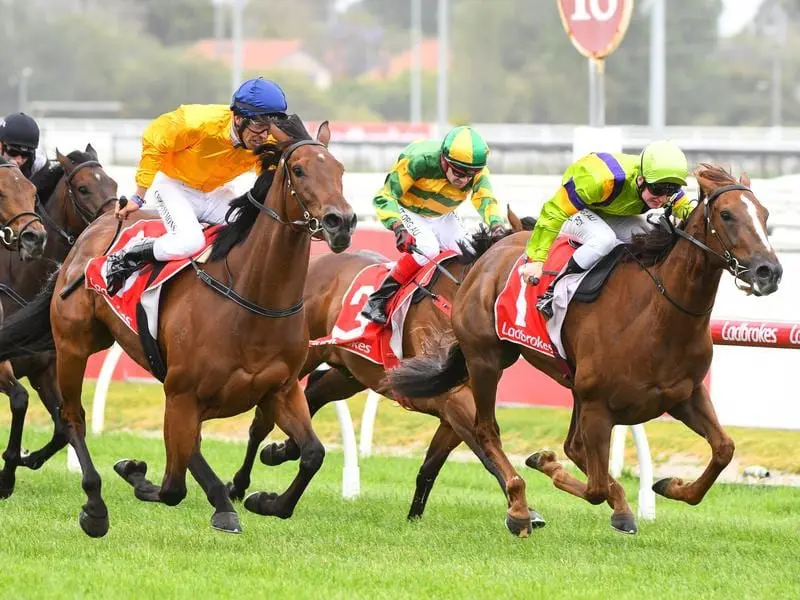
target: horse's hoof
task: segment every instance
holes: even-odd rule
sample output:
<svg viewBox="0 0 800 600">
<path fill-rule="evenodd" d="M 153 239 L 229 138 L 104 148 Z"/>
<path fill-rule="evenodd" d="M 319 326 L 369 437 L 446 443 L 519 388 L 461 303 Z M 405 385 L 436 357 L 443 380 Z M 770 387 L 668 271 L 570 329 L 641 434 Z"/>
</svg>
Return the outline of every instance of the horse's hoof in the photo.
<svg viewBox="0 0 800 600">
<path fill-rule="evenodd" d="M 654 492 L 664 497 L 669 497 L 667 491 L 673 479 L 674 478 L 665 478 L 661 479 L 653 484 L 652 489 Z"/>
<path fill-rule="evenodd" d="M 127 479 L 131 475 L 135 473 L 137 474 L 146 475 L 147 471 L 147 465 L 144 461 L 140 461 L 132 459 L 119 459 L 113 466 L 114 471 L 124 479 Z"/>
<path fill-rule="evenodd" d="M 233 501 L 240 501 L 244 499 L 245 490 L 240 488 L 233 482 L 228 482 L 226 486 L 228 493 L 228 497 Z"/>
<path fill-rule="evenodd" d="M 0 473 L 0 499 L 8 499 L 12 495 L 15 488 L 15 475 L 11 474 L 4 475 Z"/>
<path fill-rule="evenodd" d="M 278 466 L 286 462 L 285 452 L 282 452 L 285 444 L 279 443 L 270 443 L 263 447 L 260 453 L 260 459 L 263 464 L 269 466 Z"/>
<path fill-rule="evenodd" d="M 238 534 L 242 533 L 242 527 L 236 512 L 218 512 L 213 515 L 211 519 L 211 526 L 212 528 L 222 532 Z"/>
<path fill-rule="evenodd" d="M 529 507 L 529 513 L 531 524 L 532 529 L 536 529 L 544 527 L 546 524 L 544 517 L 539 513 L 533 509 Z"/>
<path fill-rule="evenodd" d="M 107 514 L 102 517 L 94 517 L 90 515 L 83 509 L 82 509 L 79 516 L 79 523 L 84 532 L 89 536 L 93 538 L 99 538 L 105 536 L 109 529 L 109 520 Z"/>
<path fill-rule="evenodd" d="M 557 457 L 554 451 L 547 450 L 544 450 L 531 454 L 525 461 L 526 466 L 535 470 L 540 470 L 543 463 L 556 461 Z"/>
<path fill-rule="evenodd" d="M 245 498 L 243 504 L 246 509 L 257 514 L 264 516 L 276 516 L 283 519 L 289 518 L 291 514 L 284 511 L 279 511 L 276 506 L 279 495 L 271 492 L 253 492 Z"/>
<path fill-rule="evenodd" d="M 611 519 L 611 525 L 613 529 L 621 533 L 630 534 L 636 534 L 638 530 L 634 515 L 630 513 L 621 513 L 619 514 L 612 514 Z"/>
<path fill-rule="evenodd" d="M 506 526 L 512 534 L 518 537 L 524 538 L 529 536 L 532 530 L 532 523 L 530 518 L 520 519 L 507 514 L 505 521 Z"/>
</svg>

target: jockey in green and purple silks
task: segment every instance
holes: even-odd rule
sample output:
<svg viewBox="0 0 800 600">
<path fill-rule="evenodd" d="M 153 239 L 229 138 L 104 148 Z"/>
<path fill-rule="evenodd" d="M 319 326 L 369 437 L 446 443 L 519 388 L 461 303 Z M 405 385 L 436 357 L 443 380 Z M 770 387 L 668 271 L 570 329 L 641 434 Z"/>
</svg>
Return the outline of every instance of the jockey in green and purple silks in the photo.
<svg viewBox="0 0 800 600">
<path fill-rule="evenodd" d="M 640 155 L 600 153 L 591 153 L 572 164 L 565 172 L 561 186 L 553 197 L 545 202 L 526 248 L 528 260 L 520 272 L 525 281 L 532 284 L 538 283 L 548 251 L 559 234 L 568 235 L 581 243 L 563 271 L 540 298 L 537 306 L 546 318 L 552 317 L 551 305 L 556 281 L 565 275 L 587 271 L 612 250 L 618 240 L 627 241 L 636 233 L 643 233 L 651 228 L 643 213 L 663 207 L 668 201 L 673 200 L 673 214 L 682 219 L 689 215 L 693 207 L 682 191 L 688 172 L 688 163 L 683 151 L 670 141 L 658 141 L 648 145 Z"/>
</svg>

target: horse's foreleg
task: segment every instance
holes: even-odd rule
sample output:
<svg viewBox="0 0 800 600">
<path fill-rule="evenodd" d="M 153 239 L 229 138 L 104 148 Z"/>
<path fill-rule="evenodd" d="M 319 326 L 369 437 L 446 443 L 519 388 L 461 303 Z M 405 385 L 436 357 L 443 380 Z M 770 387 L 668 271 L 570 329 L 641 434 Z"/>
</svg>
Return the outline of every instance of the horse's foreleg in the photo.
<svg viewBox="0 0 800 600">
<path fill-rule="evenodd" d="M 244 501 L 245 508 L 253 512 L 264 515 L 277 516 L 284 519 L 291 517 L 300 498 L 313 477 L 321 467 L 324 459 L 325 451 L 324 447 L 312 429 L 309 408 L 299 382 L 295 382 L 285 393 L 267 401 L 275 403 L 275 422 L 284 432 L 297 442 L 301 452 L 298 473 L 286 491 L 281 496 L 274 493 L 258 492 L 250 494 Z"/>
<path fill-rule="evenodd" d="M 417 474 L 415 492 L 407 519 L 411 520 L 422 516 L 431 490 L 441 468 L 454 448 L 460 444 L 461 438 L 446 421 L 441 421 L 430 442 L 423 464 Z"/>
<path fill-rule="evenodd" d="M 199 449 L 200 437 L 200 411 L 197 397 L 191 393 L 167 395 L 164 423 L 164 441 L 166 452 L 166 467 L 159 495 L 160 501 L 170 506 L 178 505 L 186 497 L 186 472 L 188 468 L 190 457 Z"/>
<path fill-rule="evenodd" d="M 209 502 L 215 509 L 210 525 L 215 529 L 230 533 L 241 533 L 242 529 L 238 516 L 230 500 L 227 487 L 219 478 L 202 455 L 199 448 L 189 459 L 188 468 L 195 479 L 204 491 Z"/>
<path fill-rule="evenodd" d="M 325 370 L 315 370 L 309 376 L 305 391 L 305 395 L 311 417 L 325 405 L 334 401 L 346 399 L 367 388 L 348 372 L 333 368 Z M 290 437 L 284 441 L 268 444 L 262 449 L 260 456 L 262 463 L 271 466 L 276 466 L 290 460 L 297 460 L 300 456 L 300 450 L 298 444 Z"/>
<path fill-rule="evenodd" d="M 0 499 L 5 499 L 11 496 L 14 490 L 16 469 L 22 463 L 21 448 L 23 427 L 28 406 L 28 393 L 15 377 L 9 362 L 5 362 L 0 365 L 0 389 L 9 396 L 12 418 L 8 444 L 2 456 L 4 463 L 3 468 L 0 472 Z"/>
<path fill-rule="evenodd" d="M 271 415 L 267 416 L 261 407 L 257 407 L 249 429 L 248 441 L 243 464 L 233 477 L 233 481 L 228 484 L 228 493 L 230 498 L 234 500 L 242 500 L 251 483 L 251 475 L 258 449 L 261 443 L 267 436 L 274 426 L 274 419 Z"/>
<path fill-rule="evenodd" d="M 733 440 L 725 433 L 719 422 L 707 389 L 702 383 L 694 391 L 689 399 L 670 410 L 669 414 L 682 422 L 699 435 L 707 440 L 712 450 L 711 460 L 700 477 L 693 482 L 685 483 L 679 478 L 668 478 L 657 481 L 652 487 L 655 492 L 665 497 L 695 505 L 701 501 L 721 473 L 733 458 L 735 447 Z"/>
<path fill-rule="evenodd" d="M 22 459 L 23 466 L 32 469 L 38 469 L 52 456 L 66 446 L 67 438 L 65 426 L 59 415 L 59 395 L 56 389 L 55 361 L 51 361 L 47 368 L 37 373 L 28 376 L 29 380 L 39 396 L 43 404 L 50 414 L 54 424 L 53 435 L 45 446 Z"/>
</svg>

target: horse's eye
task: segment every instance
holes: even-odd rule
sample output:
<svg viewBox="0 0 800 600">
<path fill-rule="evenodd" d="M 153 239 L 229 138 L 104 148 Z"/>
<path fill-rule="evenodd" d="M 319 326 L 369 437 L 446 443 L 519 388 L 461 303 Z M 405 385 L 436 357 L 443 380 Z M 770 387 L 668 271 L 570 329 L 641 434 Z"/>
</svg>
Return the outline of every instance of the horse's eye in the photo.
<svg viewBox="0 0 800 600">
<path fill-rule="evenodd" d="M 727 210 L 722 210 L 720 214 L 721 217 L 723 221 L 729 221 L 733 220 L 733 216 L 731 212 Z"/>
<path fill-rule="evenodd" d="M 89 194 L 89 188 L 86 186 L 83 185 L 78 187 L 78 189 L 81 194 Z"/>
<path fill-rule="evenodd" d="M 304 171 L 301 165 L 294 165 L 292 169 L 295 176 L 300 177 L 304 176 Z"/>
</svg>

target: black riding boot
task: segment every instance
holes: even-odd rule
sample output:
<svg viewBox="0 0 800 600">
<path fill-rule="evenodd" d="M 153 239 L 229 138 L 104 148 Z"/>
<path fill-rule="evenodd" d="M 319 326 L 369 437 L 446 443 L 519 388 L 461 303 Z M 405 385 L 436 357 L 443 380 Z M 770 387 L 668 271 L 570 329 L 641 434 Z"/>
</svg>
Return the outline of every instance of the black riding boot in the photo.
<svg viewBox="0 0 800 600">
<path fill-rule="evenodd" d="M 360 315 L 379 325 L 384 325 L 388 322 L 387 305 L 392 296 L 401 288 L 401 283 L 389 275 L 378 289 L 371 294 Z"/>
<path fill-rule="evenodd" d="M 577 274 L 586 271 L 576 263 L 571 256 L 565 268 L 551 283 L 545 292 L 537 300 L 536 307 L 541 313 L 545 320 L 550 320 L 553 316 L 553 311 L 552 304 L 554 297 L 554 291 L 556 283 L 565 276 L 571 274 Z"/>
<path fill-rule="evenodd" d="M 146 238 L 131 246 L 126 250 L 109 255 L 107 262 L 107 270 L 106 277 L 108 294 L 112 296 L 120 291 L 129 277 L 147 264 L 155 261 L 153 251 L 154 239 Z"/>
</svg>

